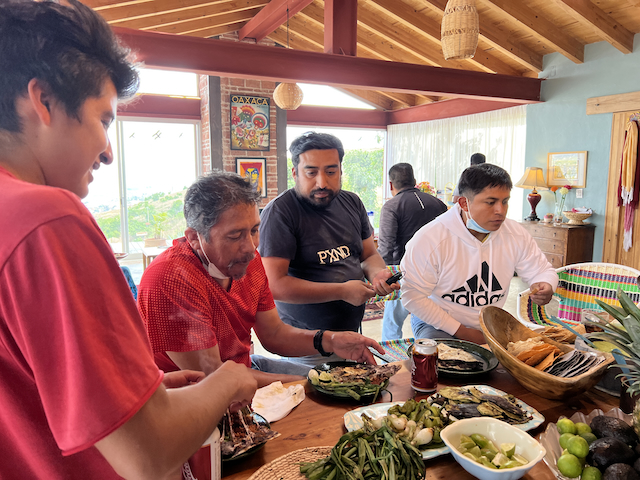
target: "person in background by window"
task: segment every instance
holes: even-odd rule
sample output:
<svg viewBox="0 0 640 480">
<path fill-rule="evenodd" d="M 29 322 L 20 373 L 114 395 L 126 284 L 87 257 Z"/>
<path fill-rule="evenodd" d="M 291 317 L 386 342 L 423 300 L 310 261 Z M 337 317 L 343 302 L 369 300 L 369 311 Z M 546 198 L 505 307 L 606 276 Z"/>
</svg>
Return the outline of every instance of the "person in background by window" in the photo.
<svg viewBox="0 0 640 480">
<path fill-rule="evenodd" d="M 455 338 L 482 344 L 485 340 L 479 324 L 479 310 L 488 305 L 502 307 L 506 300 L 514 271 L 530 285 L 533 301 L 540 305 L 548 304 L 558 283 L 558 276 L 529 233 L 515 221 L 506 218 L 512 185 L 511 176 L 503 169 L 493 164 L 483 164 L 467 168 L 462 174 L 459 182 L 461 199 L 448 211 L 420 229 L 407 244 L 401 267 L 405 274 L 402 285 L 402 303 L 411 313 L 411 322 L 415 338 Z"/>
<path fill-rule="evenodd" d="M 344 151 L 341 141 L 333 135 L 309 132 L 295 139 L 290 146 L 295 187 L 284 192 L 266 206 L 262 214 L 261 239 L 259 248 L 280 317 L 286 323 L 300 328 L 339 331 L 358 331 L 361 325 L 366 301 L 376 294 L 385 295 L 399 288 L 399 284 L 387 285 L 386 280 L 392 275 L 376 250 L 373 239 L 373 230 L 362 202 L 356 194 L 341 189 L 341 168 Z M 326 360 L 321 355 L 290 359 L 312 366 Z M 364 283 L 365 277 L 373 284 Z"/>
<path fill-rule="evenodd" d="M 416 188 L 416 183 L 412 166 L 408 163 L 399 163 L 392 166 L 389 171 L 389 179 L 391 192 L 393 197 L 384 204 L 381 211 L 380 225 L 378 241 L 378 251 L 387 265 L 398 265 L 405 252 L 406 244 L 421 227 L 430 222 L 443 213 L 447 211 L 446 205 L 435 197 Z M 382 340 L 402 339 L 402 326 L 409 313 L 403 306 L 400 299 L 386 301 L 383 319 L 382 334 Z"/>
<path fill-rule="evenodd" d="M 96 12 L 74 0 L 64 2 L 22 0 L 1 2 L 0 9 L 0 282 L 0 468 L 0 479 L 63 479 L 180 478 L 181 465 L 204 444 L 231 403 L 249 404 L 257 385 L 246 367 L 230 361 L 210 376 L 188 371 L 165 376 L 155 365 L 145 329 L 124 276 L 104 235 L 80 199 L 86 196 L 94 171 L 113 160 L 107 131 L 116 114 L 117 100 L 134 95 L 138 84 L 137 72 L 106 22 Z"/>
<path fill-rule="evenodd" d="M 470 158 L 470 166 L 473 166 L 483 164 L 486 162 L 486 156 L 481 153 L 473 153 Z M 452 195 L 452 201 L 454 204 L 457 203 L 460 197 L 459 190 L 459 182 L 456 186 Z"/>
<path fill-rule="evenodd" d="M 320 332 L 295 328 L 282 322 L 278 316 L 261 259 L 256 253 L 259 237 L 260 218 L 258 212 L 259 193 L 254 191 L 249 181 L 234 173 L 215 172 L 199 179 L 189 188 L 185 197 L 184 210 L 187 226 L 185 237 L 175 240 L 172 246 L 156 258 L 143 274 L 139 289 L 138 308 L 145 322 L 158 366 L 166 371 L 187 368 L 212 373 L 227 359 L 253 367 L 252 373 L 261 387 L 276 381 L 284 382 L 301 380 L 310 369 L 299 363 L 254 355 L 250 357 L 251 333 L 252 328 L 264 347 L 274 353 L 291 356 L 308 355 L 320 351 L 335 351 L 344 358 L 375 363 L 368 346 L 384 351 L 376 342 L 354 332 Z"/>
</svg>

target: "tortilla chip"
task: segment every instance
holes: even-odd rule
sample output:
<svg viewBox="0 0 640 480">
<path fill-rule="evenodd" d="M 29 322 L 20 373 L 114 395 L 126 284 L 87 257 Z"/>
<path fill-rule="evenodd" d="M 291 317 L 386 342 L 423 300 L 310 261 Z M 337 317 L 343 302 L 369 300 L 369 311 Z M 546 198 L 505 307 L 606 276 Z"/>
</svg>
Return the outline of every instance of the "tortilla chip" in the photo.
<svg viewBox="0 0 640 480">
<path fill-rule="evenodd" d="M 556 356 L 555 357 L 555 352 L 552 352 L 544 359 L 537 365 L 534 367 L 538 370 L 543 371 L 547 368 L 552 365 L 555 360 Z"/>
<path fill-rule="evenodd" d="M 536 366 L 541 362 L 549 355 L 553 355 L 554 346 L 548 346 L 551 348 L 542 349 L 533 353 L 526 361 L 525 359 L 525 364 L 532 366 Z"/>
<path fill-rule="evenodd" d="M 516 357 L 523 352 L 525 352 L 536 346 L 546 344 L 538 337 L 533 337 L 523 341 L 513 342 L 509 342 L 507 347 L 507 351 Z"/>
<path fill-rule="evenodd" d="M 558 342 L 565 343 L 574 343 L 575 341 L 576 335 L 568 330 L 562 327 L 558 326 L 546 326 L 543 335 L 554 340 Z M 585 326 L 581 324 L 574 326 L 574 330 L 581 334 L 585 334 L 586 332 Z"/>
</svg>

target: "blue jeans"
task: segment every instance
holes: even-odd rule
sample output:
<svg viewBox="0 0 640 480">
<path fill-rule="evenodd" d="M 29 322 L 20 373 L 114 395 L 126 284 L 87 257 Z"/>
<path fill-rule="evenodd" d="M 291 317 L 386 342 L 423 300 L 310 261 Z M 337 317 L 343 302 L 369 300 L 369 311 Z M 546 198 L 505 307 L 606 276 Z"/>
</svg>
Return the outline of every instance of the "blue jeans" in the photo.
<svg viewBox="0 0 640 480">
<path fill-rule="evenodd" d="M 404 321 L 409 314 L 409 312 L 403 307 L 401 299 L 389 300 L 385 302 L 385 306 L 383 318 L 382 333 L 382 340 L 384 341 L 404 338 L 403 337 L 402 330 Z"/>
<path fill-rule="evenodd" d="M 294 375 L 307 376 L 310 367 L 306 366 L 303 364 L 291 361 L 287 358 L 280 359 L 270 358 L 259 355 L 251 355 L 252 369 L 269 373 Z"/>
<path fill-rule="evenodd" d="M 412 314 L 411 317 L 411 323 L 414 336 L 415 339 L 427 338 L 434 339 L 455 339 L 455 337 L 441 330 L 439 330 L 428 324 Z"/>
</svg>

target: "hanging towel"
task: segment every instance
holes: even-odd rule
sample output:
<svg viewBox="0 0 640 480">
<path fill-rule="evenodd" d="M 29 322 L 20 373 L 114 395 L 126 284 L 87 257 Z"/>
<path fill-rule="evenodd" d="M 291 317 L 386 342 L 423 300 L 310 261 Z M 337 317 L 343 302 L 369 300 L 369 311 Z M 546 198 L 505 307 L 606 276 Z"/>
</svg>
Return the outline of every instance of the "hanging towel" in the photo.
<svg viewBox="0 0 640 480">
<path fill-rule="evenodd" d="M 634 218 L 634 211 L 638 205 L 640 181 L 640 169 L 637 168 L 638 152 L 638 123 L 630 119 L 626 126 L 618 192 L 618 206 L 624 206 L 624 224 L 623 247 L 626 252 L 632 247 L 632 230 Z"/>
</svg>

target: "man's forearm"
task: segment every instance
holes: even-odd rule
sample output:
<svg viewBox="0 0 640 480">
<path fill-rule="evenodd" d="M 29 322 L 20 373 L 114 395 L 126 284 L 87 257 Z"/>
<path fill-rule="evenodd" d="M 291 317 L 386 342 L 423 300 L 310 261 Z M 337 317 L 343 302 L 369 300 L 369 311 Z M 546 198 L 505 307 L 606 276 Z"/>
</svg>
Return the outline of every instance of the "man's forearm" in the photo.
<svg viewBox="0 0 640 480">
<path fill-rule="evenodd" d="M 341 283 L 334 283 L 312 282 L 287 275 L 270 282 L 270 287 L 274 298 L 279 301 L 294 304 L 323 303 L 343 299 L 341 289 Z"/>
<path fill-rule="evenodd" d="M 373 279 L 380 271 L 385 269 L 386 267 L 385 263 L 381 256 L 376 252 L 375 254 L 370 256 L 361 262 L 361 265 L 366 278 L 370 281 L 373 281 Z"/>
<path fill-rule="evenodd" d="M 214 429 L 232 402 L 240 396 L 249 401 L 255 389 L 255 381 L 252 387 L 245 382 L 252 379 L 245 366 L 241 372 L 237 364 L 231 368 L 222 368 L 195 385 L 182 388 L 167 390 L 161 385 L 152 396 L 132 418 L 114 432 L 98 442 L 96 446 L 118 474 L 126 478 L 139 478 L 160 479 L 169 478 L 179 470 L 183 462 L 199 449 Z"/>
</svg>

